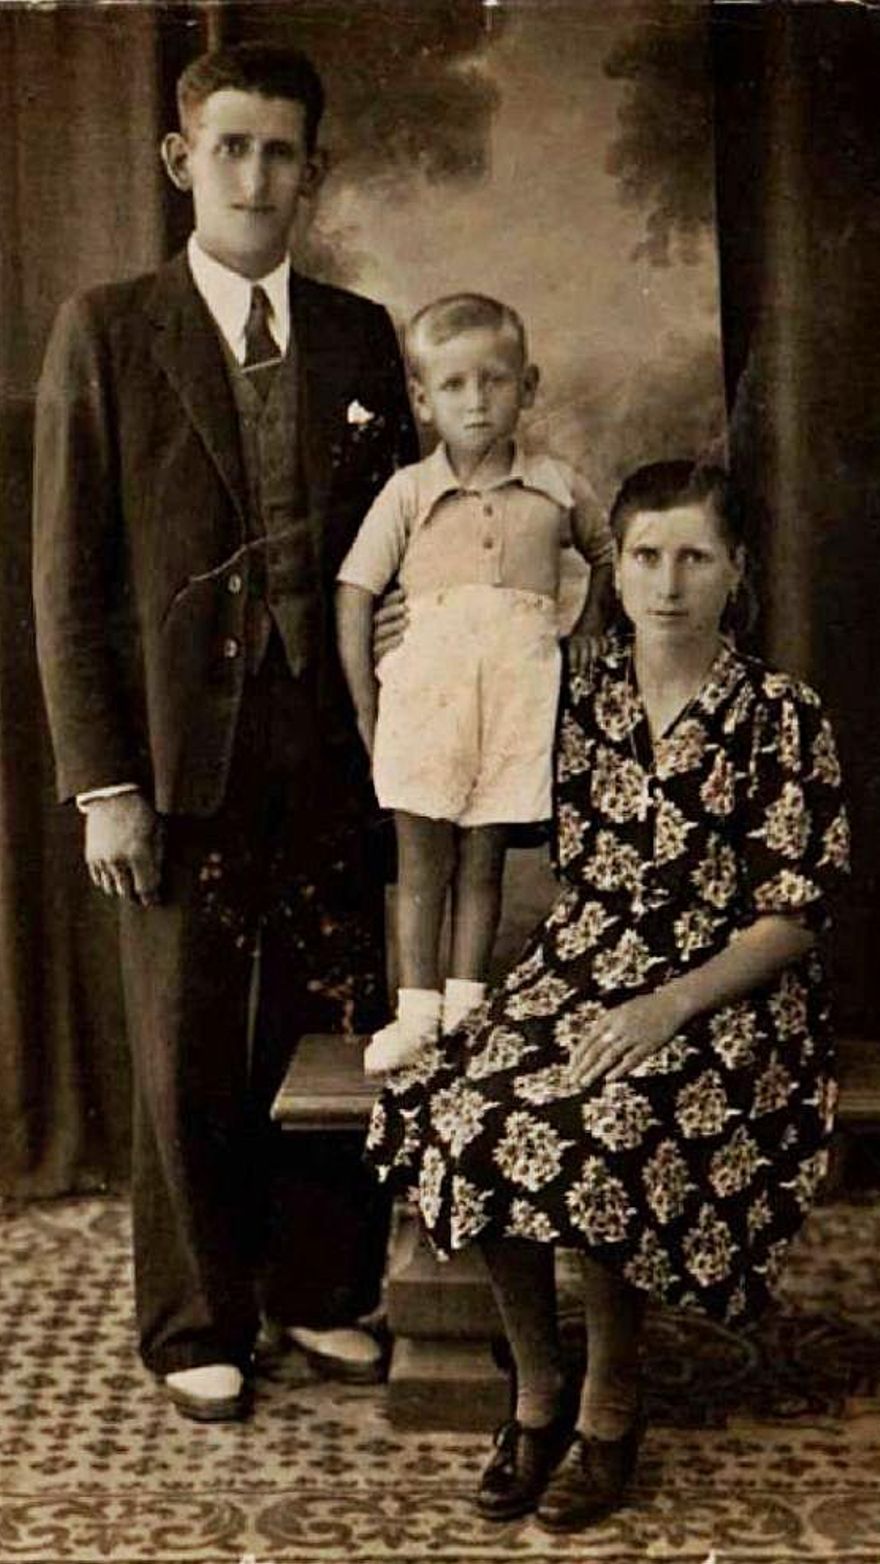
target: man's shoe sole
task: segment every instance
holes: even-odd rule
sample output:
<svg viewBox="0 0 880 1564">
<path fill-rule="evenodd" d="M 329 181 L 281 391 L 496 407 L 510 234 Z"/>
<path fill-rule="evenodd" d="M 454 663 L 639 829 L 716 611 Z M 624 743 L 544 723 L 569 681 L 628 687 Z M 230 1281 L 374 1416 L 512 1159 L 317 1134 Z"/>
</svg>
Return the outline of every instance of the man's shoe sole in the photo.
<svg viewBox="0 0 880 1564">
<path fill-rule="evenodd" d="M 177 1412 L 190 1420 L 201 1423 L 238 1421 L 246 1417 L 249 1410 L 248 1396 L 243 1392 L 233 1397 L 217 1398 L 197 1397 L 171 1386 L 166 1387 L 168 1397 Z"/>
<path fill-rule="evenodd" d="M 323 1378 L 353 1385 L 377 1385 L 383 1383 L 387 1377 L 386 1353 L 381 1353 L 377 1359 L 371 1362 L 360 1362 L 330 1355 L 293 1343 L 297 1351 L 301 1354 L 312 1369 Z"/>
</svg>

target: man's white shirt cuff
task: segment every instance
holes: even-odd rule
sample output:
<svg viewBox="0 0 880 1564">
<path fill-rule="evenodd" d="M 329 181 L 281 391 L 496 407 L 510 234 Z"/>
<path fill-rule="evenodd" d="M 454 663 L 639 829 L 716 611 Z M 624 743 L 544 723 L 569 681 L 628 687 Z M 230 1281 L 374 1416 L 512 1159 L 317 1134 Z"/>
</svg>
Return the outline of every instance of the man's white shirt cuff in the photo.
<svg viewBox="0 0 880 1564">
<path fill-rule="evenodd" d="M 76 795 L 76 806 L 82 813 L 86 813 L 90 804 L 96 801 L 121 795 L 127 793 L 140 791 L 135 783 L 123 783 L 95 789 Z"/>
</svg>

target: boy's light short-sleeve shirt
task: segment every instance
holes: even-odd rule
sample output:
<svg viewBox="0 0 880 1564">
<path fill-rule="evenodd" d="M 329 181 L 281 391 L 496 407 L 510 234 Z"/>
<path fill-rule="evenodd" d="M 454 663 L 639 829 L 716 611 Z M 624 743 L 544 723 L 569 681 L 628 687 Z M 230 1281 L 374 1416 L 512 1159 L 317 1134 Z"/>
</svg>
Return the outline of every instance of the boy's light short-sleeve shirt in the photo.
<svg viewBox="0 0 880 1564">
<path fill-rule="evenodd" d="M 480 487 L 465 486 L 456 476 L 442 444 L 430 456 L 395 473 L 372 505 L 339 572 L 338 580 L 381 596 L 396 574 L 408 596 L 461 585 L 508 587 L 557 596 L 562 551 L 572 545 L 572 515 L 576 511 L 581 519 L 580 534 L 593 544 L 587 557 L 590 566 L 610 562 L 614 550 L 603 511 L 587 479 L 563 459 L 515 447 L 509 472 Z"/>
</svg>

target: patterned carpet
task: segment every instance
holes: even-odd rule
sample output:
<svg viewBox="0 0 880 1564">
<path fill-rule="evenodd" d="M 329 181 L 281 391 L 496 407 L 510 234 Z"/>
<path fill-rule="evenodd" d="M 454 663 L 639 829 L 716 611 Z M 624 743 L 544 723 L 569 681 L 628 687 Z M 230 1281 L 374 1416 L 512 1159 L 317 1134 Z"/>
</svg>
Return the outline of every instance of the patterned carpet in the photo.
<svg viewBox="0 0 880 1564">
<path fill-rule="evenodd" d="M 475 1436 L 400 1434 L 384 1418 L 382 1390 L 346 1390 L 313 1380 L 296 1353 L 264 1364 L 254 1419 L 246 1424 L 195 1428 L 179 1420 L 141 1370 L 133 1350 L 126 1208 L 120 1201 L 82 1201 L 0 1213 L 0 1561 L 4 1564 L 342 1564 L 468 1564 L 472 1561 L 601 1564 L 685 1561 L 697 1564 L 880 1564 L 880 1203 L 830 1205 L 815 1214 L 789 1265 L 784 1306 L 751 1337 L 665 1316 L 652 1320 L 646 1353 L 651 1425 L 631 1502 L 621 1514 L 584 1537 L 550 1540 L 530 1520 L 493 1528 L 472 1514 L 471 1495 L 487 1442 Z"/>
</svg>

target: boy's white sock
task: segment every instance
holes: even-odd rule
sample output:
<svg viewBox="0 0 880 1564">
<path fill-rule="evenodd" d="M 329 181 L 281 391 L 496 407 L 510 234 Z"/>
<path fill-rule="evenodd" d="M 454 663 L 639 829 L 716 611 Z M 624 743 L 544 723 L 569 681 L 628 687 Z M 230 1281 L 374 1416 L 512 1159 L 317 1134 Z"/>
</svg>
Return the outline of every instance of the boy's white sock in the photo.
<svg viewBox="0 0 880 1564">
<path fill-rule="evenodd" d="M 456 1030 L 468 1014 L 482 1002 L 486 991 L 486 983 L 462 978 L 447 978 L 443 998 L 442 1021 L 442 1033 L 447 1035 Z"/>
<path fill-rule="evenodd" d="M 398 990 L 397 1019 L 374 1035 L 364 1054 L 364 1066 L 366 1075 L 381 1074 L 404 1066 L 412 1062 L 424 1047 L 436 1042 L 440 1028 L 442 997 L 438 990 L 404 988 Z"/>
<path fill-rule="evenodd" d="M 398 992 L 397 1018 L 401 1031 L 408 1035 L 435 1039 L 439 1028 L 442 1005 L 442 997 L 438 989 L 400 988 Z"/>
</svg>

